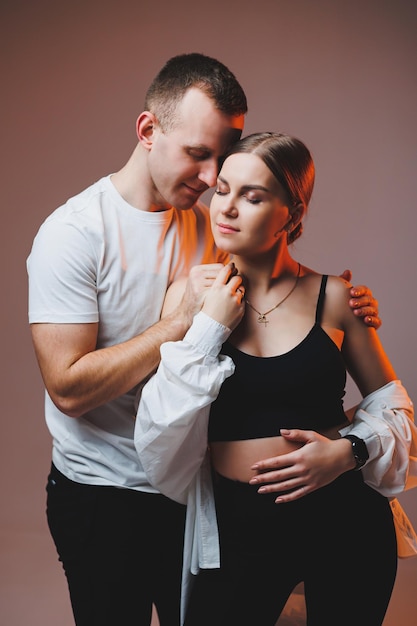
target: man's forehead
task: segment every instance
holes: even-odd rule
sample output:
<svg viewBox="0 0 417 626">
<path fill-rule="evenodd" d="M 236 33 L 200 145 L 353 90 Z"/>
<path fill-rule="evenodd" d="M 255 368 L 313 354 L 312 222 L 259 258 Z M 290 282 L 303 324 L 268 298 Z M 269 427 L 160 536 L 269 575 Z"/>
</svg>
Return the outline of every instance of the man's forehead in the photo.
<svg viewBox="0 0 417 626">
<path fill-rule="evenodd" d="M 233 128 L 243 130 L 245 114 L 238 114 L 236 115 L 228 114 L 218 108 L 214 100 L 201 90 L 197 88 L 190 88 L 184 95 L 178 106 L 177 113 L 180 119 L 187 120 L 191 119 L 198 120 L 206 119 L 208 123 L 212 124 L 217 116 L 223 119 L 223 123 L 227 119 L 227 125 Z"/>
<path fill-rule="evenodd" d="M 199 135 L 191 133 L 186 134 L 178 132 L 178 139 L 184 149 L 189 150 L 204 151 L 212 154 L 217 153 L 222 156 L 233 144 L 240 140 L 242 131 L 239 127 L 230 126 L 226 129 L 222 129 L 219 133 L 214 127 L 209 133 Z"/>
</svg>

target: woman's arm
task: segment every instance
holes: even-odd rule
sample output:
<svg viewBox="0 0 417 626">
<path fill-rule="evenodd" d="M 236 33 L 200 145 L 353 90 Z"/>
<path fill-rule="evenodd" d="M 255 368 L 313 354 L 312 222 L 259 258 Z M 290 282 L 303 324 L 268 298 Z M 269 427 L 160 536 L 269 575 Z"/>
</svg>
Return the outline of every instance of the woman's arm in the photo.
<svg viewBox="0 0 417 626">
<path fill-rule="evenodd" d="M 331 310 L 330 317 L 326 320 L 330 327 L 340 321 L 345 334 L 342 350 L 348 369 L 361 392 L 365 397 L 354 414 L 352 424 L 342 429 L 340 435 L 353 434 L 364 440 L 368 448 L 369 460 L 361 470 L 367 483 L 386 495 L 398 495 L 410 481 L 410 462 L 417 462 L 411 455 L 417 446 L 412 403 L 397 376 L 374 329 L 367 328 L 361 320 L 352 316 L 343 291 L 349 288 L 340 284 L 339 279 L 331 279 L 326 294 L 327 311 Z M 279 499 L 284 502 L 294 500 L 329 483 L 342 473 L 355 467 L 350 441 L 343 439 L 332 441 L 312 431 L 301 431 L 295 429 L 281 434 L 290 440 L 305 444 L 301 449 L 284 456 L 261 460 L 253 467 L 259 473 L 251 482 L 255 484 L 265 483 L 260 492 L 278 492 L 291 488 L 295 491 Z M 375 400 L 369 403 L 369 394 Z"/>
<path fill-rule="evenodd" d="M 364 398 L 356 410 L 352 424 L 340 431 L 341 435 L 353 434 L 364 440 L 369 454 L 369 459 L 361 469 L 365 482 L 380 493 L 388 497 L 395 497 L 405 490 L 417 486 L 417 428 L 414 421 L 414 409 L 413 404 L 400 380 L 394 380 L 376 390 Z"/>
<path fill-rule="evenodd" d="M 187 499 L 187 490 L 203 461 L 207 448 L 207 431 L 210 406 L 217 396 L 224 380 L 234 372 L 234 364 L 230 358 L 219 354 L 222 345 L 243 315 L 242 293 L 236 291 L 241 284 L 241 278 L 235 275 L 234 266 L 229 264 L 222 269 L 207 291 L 202 309 L 194 318 L 193 324 L 182 341 L 168 342 L 161 346 L 161 361 L 157 371 L 143 388 L 136 419 L 134 441 L 140 460 L 151 484 L 170 498 L 185 503 Z M 187 283 L 183 280 L 168 291 L 164 310 L 164 315 L 177 305 Z"/>
<path fill-rule="evenodd" d="M 207 447 L 207 430 L 210 405 L 216 398 L 224 380 L 234 372 L 234 364 L 230 358 L 218 354 L 222 344 L 230 334 L 230 330 L 214 321 L 201 311 L 195 318 L 183 341 L 165 343 L 161 347 L 161 361 L 157 371 L 143 388 L 135 423 L 134 441 L 142 465 L 150 483 L 162 493 L 175 500 L 185 503 L 187 498 L 187 489 L 203 461 Z"/>
<path fill-rule="evenodd" d="M 364 398 L 354 414 L 352 424 L 341 430 L 341 435 L 355 435 L 365 441 L 370 458 L 362 469 L 364 480 L 372 487 L 387 496 L 396 496 L 407 488 L 410 461 L 413 455 L 413 441 L 416 436 L 413 405 L 405 389 L 399 380 L 375 330 L 367 329 L 362 325 L 353 324 L 351 316 L 347 316 L 345 321 L 346 325 L 345 339 L 343 345 L 343 354 L 349 372 L 356 383 Z"/>
</svg>

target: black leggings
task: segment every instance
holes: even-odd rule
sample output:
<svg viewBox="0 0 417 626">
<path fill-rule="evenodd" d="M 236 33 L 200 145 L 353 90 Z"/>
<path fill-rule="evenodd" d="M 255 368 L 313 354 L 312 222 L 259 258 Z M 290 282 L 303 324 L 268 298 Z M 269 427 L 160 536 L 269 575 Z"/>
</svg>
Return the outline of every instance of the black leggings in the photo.
<svg viewBox="0 0 417 626">
<path fill-rule="evenodd" d="M 185 507 L 161 495 L 103 486 L 93 486 L 76 483 L 68 479 L 52 466 L 47 485 L 47 515 L 49 527 L 67 578 L 76 626 L 147 626 L 151 624 L 152 602 L 156 606 L 161 626 L 180 626 L 179 613 Z"/>
<path fill-rule="evenodd" d="M 292 503 L 274 504 L 277 494 L 267 495 L 258 494 L 255 487 L 215 475 L 214 480 L 221 549 L 221 570 L 202 570 L 195 580 L 185 626 L 274 626 L 292 591 L 303 580 L 304 586 L 308 626 L 381 626 L 393 589 L 397 568 L 397 549 L 394 525 L 388 500 L 364 484 L 361 473 L 353 471 L 345 474 L 331 484 Z"/>
</svg>

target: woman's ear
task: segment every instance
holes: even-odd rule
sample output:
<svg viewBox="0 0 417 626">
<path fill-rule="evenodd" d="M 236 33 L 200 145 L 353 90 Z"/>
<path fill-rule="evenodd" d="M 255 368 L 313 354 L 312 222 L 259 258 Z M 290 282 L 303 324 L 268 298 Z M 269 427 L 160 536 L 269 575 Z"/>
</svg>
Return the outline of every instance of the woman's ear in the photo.
<svg viewBox="0 0 417 626">
<path fill-rule="evenodd" d="M 288 222 L 286 227 L 288 232 L 293 231 L 302 220 L 305 212 L 303 204 L 300 202 L 293 206 L 290 219 Z"/>
<path fill-rule="evenodd" d="M 136 123 L 136 133 L 139 141 L 145 149 L 149 150 L 152 146 L 155 130 L 157 126 L 157 120 L 155 116 L 148 111 L 144 111 L 138 116 Z"/>
</svg>

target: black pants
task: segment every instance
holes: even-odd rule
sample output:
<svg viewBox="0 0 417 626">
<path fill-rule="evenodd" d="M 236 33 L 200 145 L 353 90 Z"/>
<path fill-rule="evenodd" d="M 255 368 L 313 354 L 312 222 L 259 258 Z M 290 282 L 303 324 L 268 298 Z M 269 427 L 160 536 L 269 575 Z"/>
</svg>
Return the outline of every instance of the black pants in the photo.
<svg viewBox="0 0 417 626">
<path fill-rule="evenodd" d="M 67 578 L 76 626 L 150 626 L 153 602 L 156 606 L 161 626 L 178 626 L 180 621 L 180 594 L 185 507 L 159 494 L 148 494 L 127 489 L 79 484 L 67 479 L 52 465 L 47 487 L 47 515 L 49 527 Z"/>
<path fill-rule="evenodd" d="M 360 472 L 348 472 L 328 486 L 291 503 L 274 504 L 275 495 L 259 495 L 255 487 L 216 475 L 214 480 L 221 549 L 221 570 L 204 570 L 196 577 L 185 626 L 274 626 L 294 588 L 303 580 L 304 584 L 308 626 L 381 626 L 390 600 L 397 570 L 397 547 L 392 515 L 388 500 L 364 484 Z"/>
</svg>

